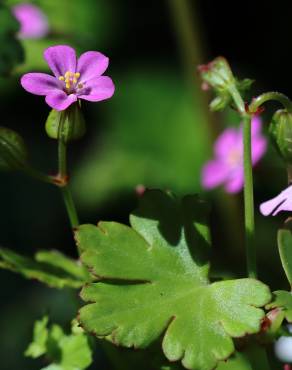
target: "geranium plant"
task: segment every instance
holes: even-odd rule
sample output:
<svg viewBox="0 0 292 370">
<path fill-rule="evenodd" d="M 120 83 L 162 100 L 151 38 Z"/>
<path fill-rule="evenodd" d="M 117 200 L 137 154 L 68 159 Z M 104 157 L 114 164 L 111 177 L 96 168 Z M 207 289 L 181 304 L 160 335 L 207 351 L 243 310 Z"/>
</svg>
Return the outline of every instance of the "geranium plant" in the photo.
<svg viewBox="0 0 292 370">
<path fill-rule="evenodd" d="M 209 224 L 210 206 L 199 194 L 178 197 L 171 190 L 145 189 L 141 186 L 139 206 L 130 215 L 128 225 L 113 221 L 91 224 L 81 223 L 70 188 L 70 179 L 67 168 L 67 144 L 85 135 L 85 122 L 82 112 L 83 101 L 98 102 L 109 99 L 114 95 L 115 87 L 111 78 L 104 75 L 110 61 L 102 52 L 88 51 L 77 58 L 74 48 L 68 45 L 53 45 L 44 50 L 44 57 L 53 75 L 37 72 L 26 73 L 21 77 L 19 87 L 35 95 L 45 96 L 45 103 L 36 97 L 36 104 L 46 104 L 52 109 L 46 123 L 46 133 L 58 143 L 58 168 L 55 174 L 47 174 L 39 171 L 30 164 L 25 143 L 20 135 L 9 128 L 0 127 L 0 168 L 20 171 L 34 178 L 59 188 L 62 194 L 76 243 L 77 260 L 67 257 L 60 251 L 40 250 L 32 257 L 21 255 L 7 248 L 0 248 L 0 267 L 20 274 L 27 279 L 36 279 L 52 288 L 60 289 L 67 288 L 78 290 L 82 301 L 76 317 L 67 318 L 72 323 L 69 331 L 51 323 L 47 315 L 36 321 L 31 342 L 24 353 L 28 358 L 45 358 L 43 370 L 75 370 L 88 368 L 93 364 L 97 370 L 100 365 L 93 362 L 96 348 L 103 348 L 111 362 L 119 356 L 126 359 L 133 354 L 136 368 L 145 366 L 149 370 L 183 369 L 200 370 L 266 370 L 274 368 L 272 346 L 276 343 L 276 353 L 285 370 L 290 369 L 292 349 L 287 341 L 291 340 L 292 306 L 291 291 L 277 290 L 273 292 L 264 282 L 259 280 L 255 233 L 253 183 L 253 168 L 266 152 L 268 141 L 263 132 L 263 126 L 268 123 L 262 113 L 265 102 L 276 101 L 283 107 L 272 116 L 270 127 L 270 135 L 287 168 L 289 181 L 288 188 L 272 199 L 260 204 L 260 210 L 263 215 L 276 215 L 281 211 L 292 211 L 291 159 L 292 145 L 292 103 L 285 95 L 275 92 L 268 92 L 248 100 L 245 93 L 251 89 L 251 80 L 237 80 L 226 60 L 220 57 L 198 68 L 205 90 L 211 90 L 215 99 L 209 104 L 212 112 L 230 107 L 239 115 L 241 125 L 223 131 L 214 143 L 214 157 L 203 166 L 201 182 L 206 191 L 222 185 L 228 194 L 243 192 L 246 274 L 240 278 L 213 277 L 210 272 L 211 232 Z M 284 271 L 291 286 L 292 283 L 292 244 L 291 223 L 289 218 L 278 232 L 278 248 Z M 13 9 L 19 20 L 34 15 L 37 9 L 25 6 Z M 115 346 L 127 348 L 131 351 L 115 353 Z M 22 28 L 20 36 L 25 37 L 26 30 Z M 48 31 L 44 28 L 38 32 L 44 34 Z"/>
</svg>

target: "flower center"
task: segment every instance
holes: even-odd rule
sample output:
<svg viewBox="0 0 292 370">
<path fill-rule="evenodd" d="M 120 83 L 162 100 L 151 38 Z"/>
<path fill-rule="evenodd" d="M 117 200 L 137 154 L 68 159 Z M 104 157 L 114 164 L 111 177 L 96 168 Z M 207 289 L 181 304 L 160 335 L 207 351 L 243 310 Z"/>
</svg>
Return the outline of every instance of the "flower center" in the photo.
<svg viewBox="0 0 292 370">
<path fill-rule="evenodd" d="M 77 89 L 81 89 L 83 88 L 83 84 L 82 83 L 78 83 L 78 79 L 80 78 L 80 73 L 78 72 L 75 73 L 67 70 L 64 76 L 60 76 L 59 79 L 60 81 L 64 81 L 67 92 L 69 93 Z"/>
<path fill-rule="evenodd" d="M 232 149 L 234 150 L 231 150 L 227 158 L 227 161 L 230 166 L 237 166 L 241 164 L 242 159 L 242 155 L 241 151 L 237 149 Z"/>
</svg>

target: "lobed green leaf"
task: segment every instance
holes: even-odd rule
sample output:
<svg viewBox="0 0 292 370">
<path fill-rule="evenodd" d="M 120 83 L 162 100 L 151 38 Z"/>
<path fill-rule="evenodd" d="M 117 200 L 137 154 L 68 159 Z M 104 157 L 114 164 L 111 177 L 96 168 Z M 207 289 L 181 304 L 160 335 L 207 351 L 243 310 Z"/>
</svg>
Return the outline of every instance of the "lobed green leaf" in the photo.
<svg viewBox="0 0 292 370">
<path fill-rule="evenodd" d="M 75 288 L 79 288 L 86 282 L 90 280 L 90 275 L 79 262 L 69 258 L 57 251 L 38 251 L 33 259 L 16 253 L 8 249 L 0 248 L 0 268 L 6 269 L 20 274 L 29 279 L 35 279 L 49 286 L 49 287 L 61 289 L 65 287 Z"/>
<path fill-rule="evenodd" d="M 140 207 L 130 218 L 131 227 L 112 222 L 101 222 L 97 227 L 93 225 L 81 225 L 76 233 L 76 239 L 82 254 L 82 261 L 101 281 L 84 286 L 80 297 L 88 304 L 81 308 L 79 318 L 84 329 L 117 344 L 127 347 L 145 348 L 163 335 L 162 348 L 167 358 L 171 361 L 182 360 L 182 364 L 189 369 L 211 370 L 222 360 L 228 358 L 234 351 L 233 338 L 259 332 L 264 313 L 260 308 L 270 301 L 270 293 L 268 287 L 254 279 L 227 280 L 210 284 L 208 278 L 209 265 L 208 256 L 210 245 L 209 231 L 207 225 L 207 206 L 196 196 L 189 196 L 179 200 L 173 196 L 159 191 L 148 191 L 143 198 Z"/>
</svg>

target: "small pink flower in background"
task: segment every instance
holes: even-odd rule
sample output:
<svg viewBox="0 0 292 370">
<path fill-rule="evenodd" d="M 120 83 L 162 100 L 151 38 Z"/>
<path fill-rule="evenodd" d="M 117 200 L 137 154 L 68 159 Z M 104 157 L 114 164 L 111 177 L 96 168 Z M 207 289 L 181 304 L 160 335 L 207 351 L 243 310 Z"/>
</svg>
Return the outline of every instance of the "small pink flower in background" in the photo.
<svg viewBox="0 0 292 370">
<path fill-rule="evenodd" d="M 49 27 L 48 20 L 45 14 L 41 10 L 41 9 L 36 6 L 29 3 L 22 3 L 17 5 L 12 8 L 12 12 L 20 24 L 19 38 L 26 39 L 36 39 L 45 37 L 49 31 Z"/>
<path fill-rule="evenodd" d="M 214 146 L 214 152 L 215 158 L 207 162 L 202 169 L 202 186 L 208 190 L 224 184 L 225 190 L 230 193 L 234 193 L 238 192 L 243 188 L 244 182 L 243 157 L 243 138 L 242 127 L 238 128 L 227 128 L 217 139 Z M 261 120 L 257 115 L 252 120 L 252 164 L 255 165 L 263 156 L 266 150 L 267 142 L 261 131 L 262 124 Z"/>
<path fill-rule="evenodd" d="M 260 211 L 264 216 L 271 215 L 276 216 L 279 212 L 284 211 L 292 211 L 292 185 L 291 185 L 274 198 L 261 204 L 260 207 Z"/>
<path fill-rule="evenodd" d="M 54 76 L 43 73 L 28 73 L 21 77 L 21 84 L 24 89 L 32 94 L 46 96 L 45 100 L 48 105 L 54 109 L 60 111 L 64 110 L 79 99 L 95 102 L 111 98 L 114 93 L 115 88 L 112 79 L 102 75 L 108 67 L 109 59 L 99 52 L 93 51 L 84 52 L 77 60 L 75 50 L 69 46 L 63 45 L 49 47 L 44 53 L 44 57 L 52 71 Z"/>
</svg>

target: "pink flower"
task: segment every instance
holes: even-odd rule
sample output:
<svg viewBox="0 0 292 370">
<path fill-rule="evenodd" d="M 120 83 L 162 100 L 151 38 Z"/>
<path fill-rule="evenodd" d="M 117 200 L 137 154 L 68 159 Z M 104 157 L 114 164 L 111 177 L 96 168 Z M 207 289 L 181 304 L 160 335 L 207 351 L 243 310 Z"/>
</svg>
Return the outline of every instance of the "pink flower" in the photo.
<svg viewBox="0 0 292 370">
<path fill-rule="evenodd" d="M 20 24 L 20 28 L 19 37 L 23 39 L 35 38 L 33 39 L 41 38 L 47 35 L 49 31 L 48 19 L 44 13 L 37 6 L 27 3 L 22 3 L 17 5 L 12 8 L 12 12 Z"/>
<path fill-rule="evenodd" d="M 260 209 L 261 213 L 265 216 L 272 214 L 273 216 L 277 215 L 280 211 L 292 211 L 292 185 L 290 185 L 278 195 L 272 199 L 263 203 L 260 205 Z"/>
<path fill-rule="evenodd" d="M 214 146 L 214 151 L 215 159 L 208 161 L 204 166 L 202 170 L 202 186 L 206 189 L 211 189 L 223 184 L 225 189 L 228 193 L 235 193 L 240 191 L 243 187 L 244 181 L 243 158 L 243 141 L 242 126 L 238 129 L 234 128 L 227 128 L 217 139 Z M 267 142 L 261 132 L 261 121 L 259 117 L 255 116 L 252 120 L 252 162 L 254 166 L 259 161 L 266 151 Z"/>
<path fill-rule="evenodd" d="M 24 75 L 21 79 L 21 85 L 27 91 L 33 94 L 46 96 L 45 99 L 48 105 L 58 111 L 64 110 L 79 99 L 95 102 L 111 98 L 114 93 L 115 88 L 111 78 L 102 75 L 108 67 L 109 59 L 99 52 L 93 51 L 89 51 L 82 54 L 78 60 L 74 49 L 69 46 L 63 45 L 49 47 L 44 53 L 44 57 L 52 71 L 54 76 L 43 73 L 29 73 Z"/>
</svg>

